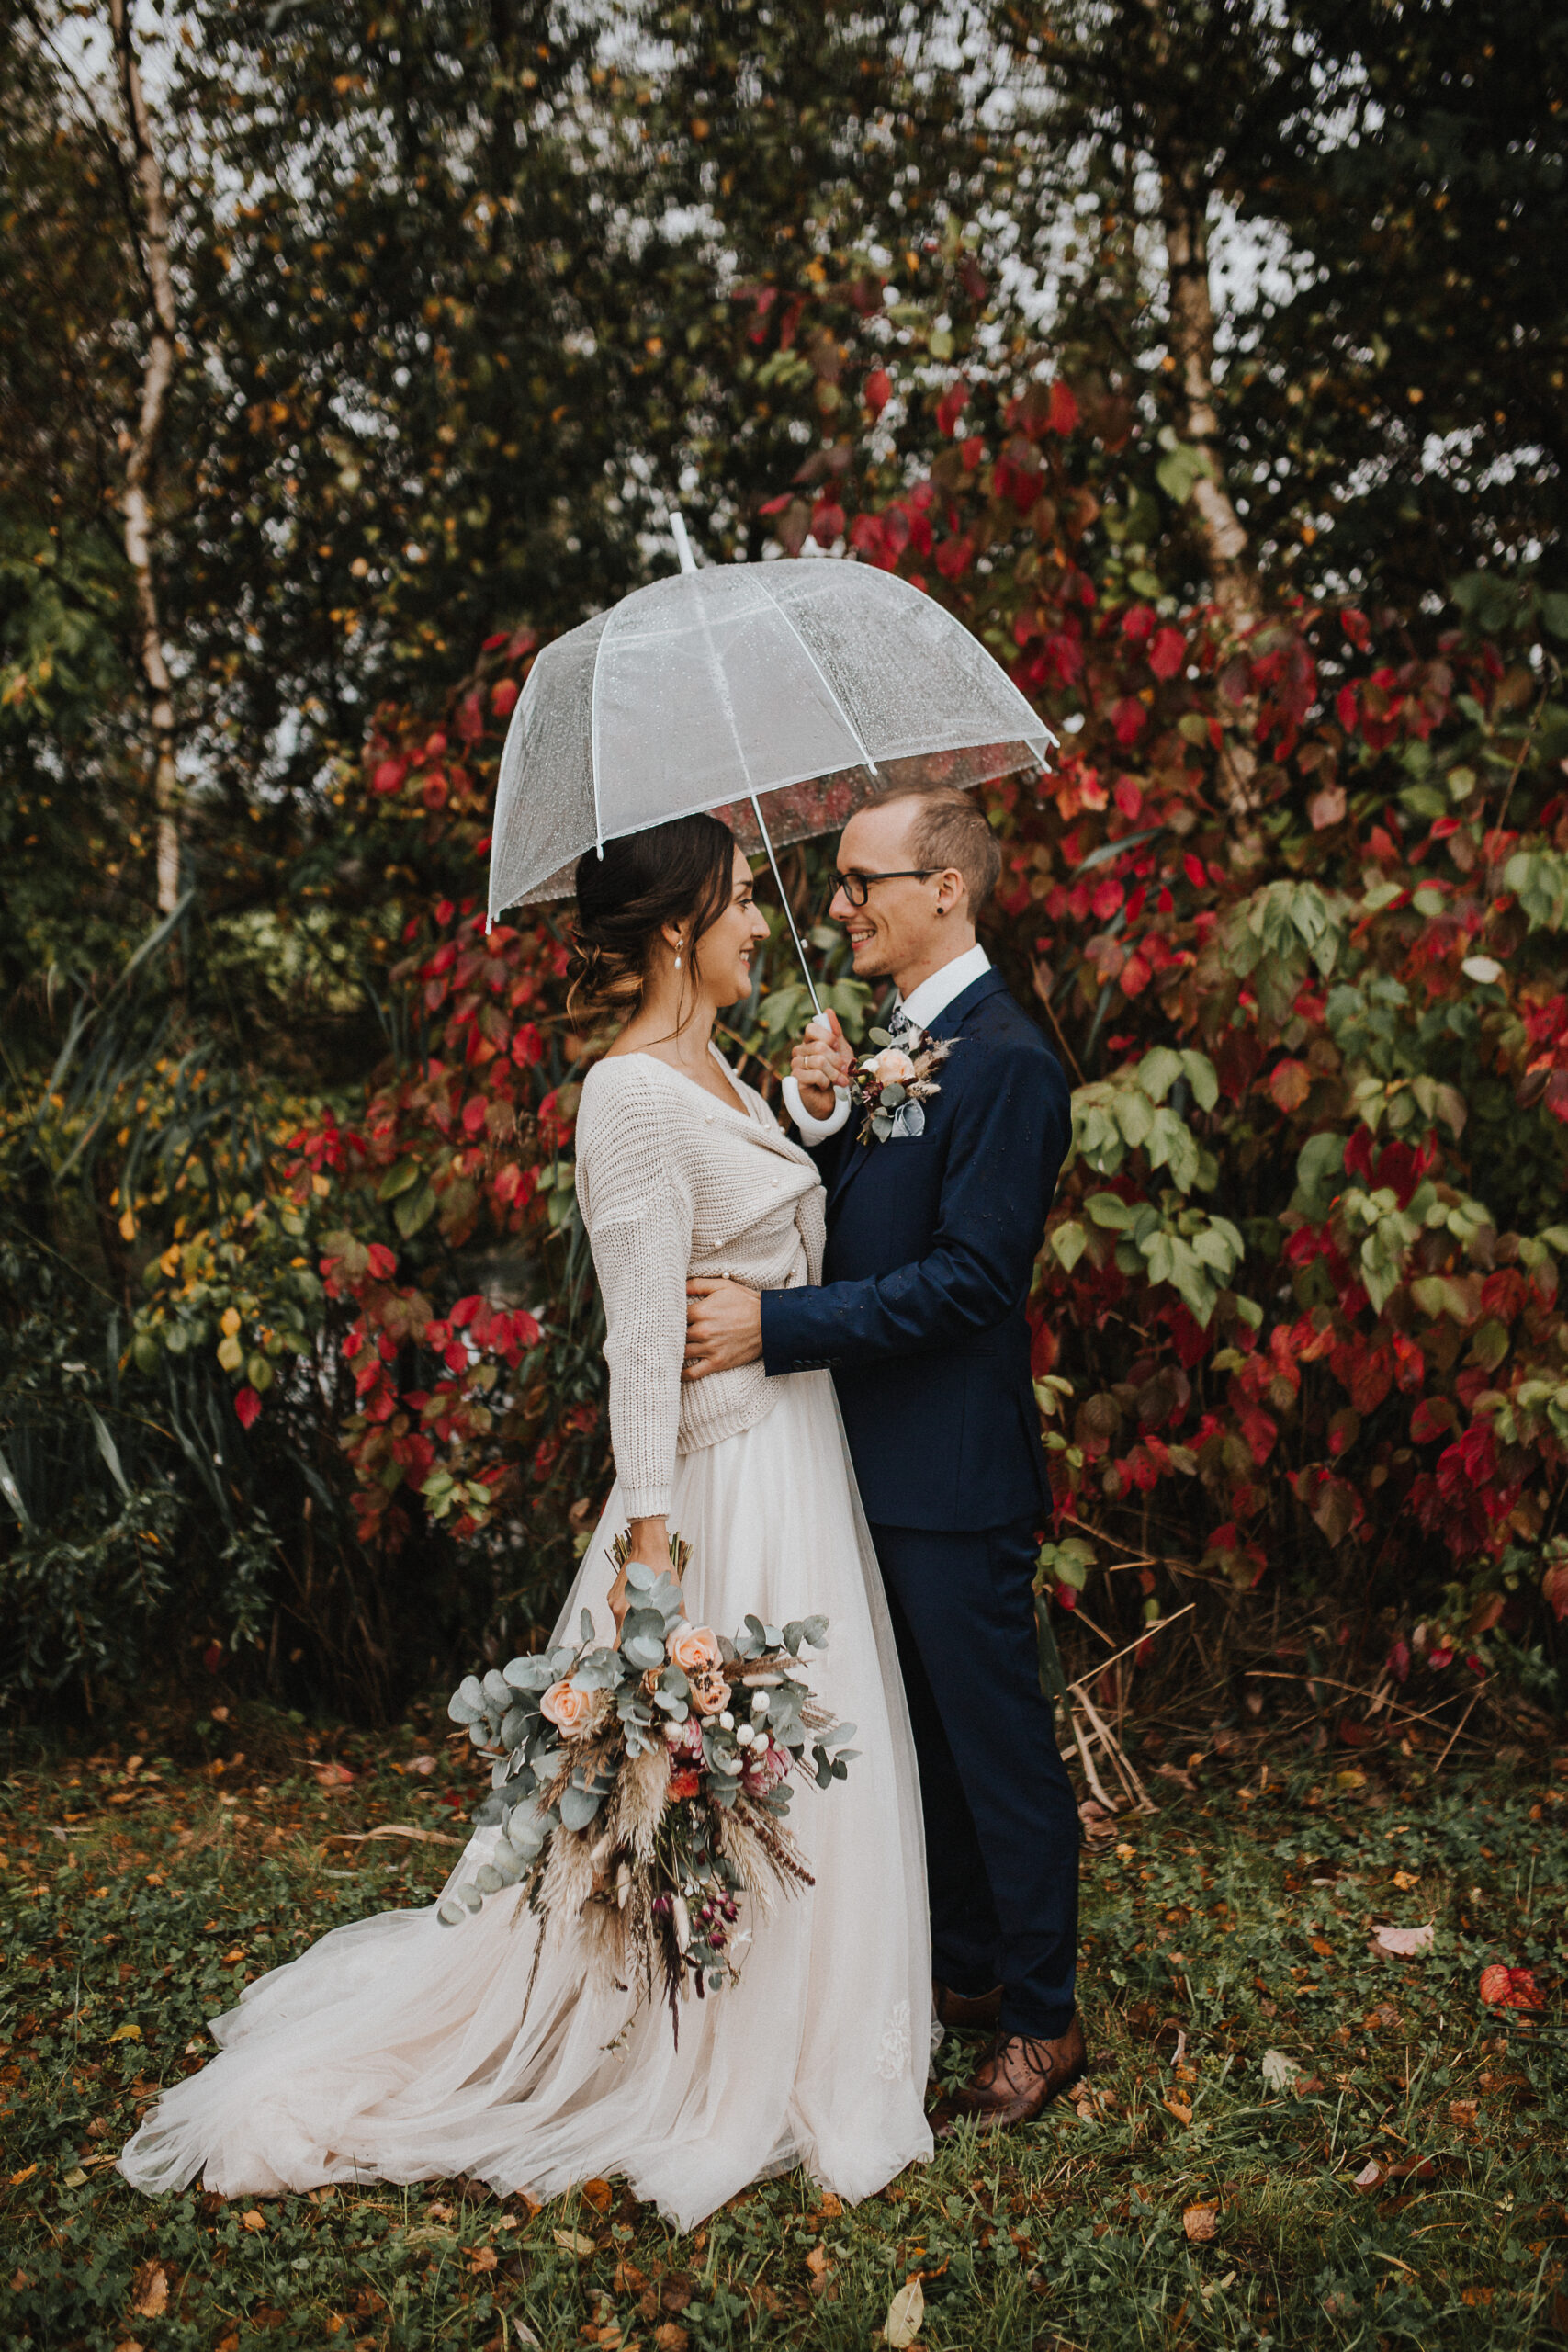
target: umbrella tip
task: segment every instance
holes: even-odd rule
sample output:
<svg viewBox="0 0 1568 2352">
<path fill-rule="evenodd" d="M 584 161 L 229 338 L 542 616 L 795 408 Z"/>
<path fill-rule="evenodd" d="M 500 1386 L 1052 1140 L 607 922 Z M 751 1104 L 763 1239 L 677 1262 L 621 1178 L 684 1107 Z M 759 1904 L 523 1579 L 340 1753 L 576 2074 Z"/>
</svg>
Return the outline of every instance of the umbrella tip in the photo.
<svg viewBox="0 0 1568 2352">
<path fill-rule="evenodd" d="M 682 573 L 693 573 L 698 569 L 691 546 L 683 517 L 678 507 L 670 509 L 671 528 Z"/>
</svg>

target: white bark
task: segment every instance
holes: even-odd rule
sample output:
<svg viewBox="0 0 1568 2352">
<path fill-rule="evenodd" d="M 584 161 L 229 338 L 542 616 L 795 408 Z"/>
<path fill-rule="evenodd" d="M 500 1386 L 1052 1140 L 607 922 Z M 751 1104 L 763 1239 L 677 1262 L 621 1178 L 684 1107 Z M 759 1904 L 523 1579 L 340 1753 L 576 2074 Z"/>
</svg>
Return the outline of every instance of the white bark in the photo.
<svg viewBox="0 0 1568 2352">
<path fill-rule="evenodd" d="M 135 582 L 141 663 L 147 695 L 153 752 L 158 907 L 163 914 L 172 911 L 179 898 L 181 860 L 180 794 L 175 753 L 173 685 L 164 648 L 153 555 L 158 521 L 153 489 L 157 455 L 178 355 L 175 292 L 169 256 L 169 220 L 162 171 L 146 105 L 127 0 L 108 0 L 109 17 L 141 207 L 141 220 L 133 221 L 152 307 L 139 416 L 127 459 L 123 503 L 125 552 Z"/>
<path fill-rule="evenodd" d="M 1211 470 L 1198 479 L 1191 495 L 1209 560 L 1216 601 L 1238 632 L 1257 623 L 1263 612 L 1258 576 L 1247 560 L 1248 536 L 1230 496 L 1221 461 L 1218 418 L 1214 403 L 1215 336 L 1207 242 L 1207 190 L 1189 172 L 1162 181 L 1162 218 L 1168 269 L 1171 355 L 1177 365 L 1183 405 L 1182 441 L 1202 453 Z"/>
<path fill-rule="evenodd" d="M 1190 498 L 1207 555 L 1215 602 L 1228 628 L 1237 637 L 1248 636 L 1264 616 L 1261 584 L 1248 554 L 1249 539 L 1225 482 L 1214 390 L 1215 327 L 1208 257 L 1207 187 L 1190 168 L 1162 173 L 1161 209 L 1168 262 L 1170 353 L 1177 366 L 1181 400 L 1180 439 L 1203 456 L 1206 469 L 1195 481 Z M 1219 759 L 1221 790 L 1233 820 L 1246 821 L 1258 805 L 1253 780 L 1258 760 L 1247 739 L 1248 725 L 1227 727 Z M 1253 715 L 1249 706 L 1236 717 L 1247 723 Z"/>
</svg>

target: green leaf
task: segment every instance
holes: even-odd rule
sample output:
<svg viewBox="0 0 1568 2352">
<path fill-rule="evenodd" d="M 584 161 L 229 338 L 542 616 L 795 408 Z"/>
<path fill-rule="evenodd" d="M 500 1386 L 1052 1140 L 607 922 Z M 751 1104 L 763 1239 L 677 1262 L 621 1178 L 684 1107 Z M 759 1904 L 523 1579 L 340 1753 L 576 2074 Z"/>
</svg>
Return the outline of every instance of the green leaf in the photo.
<svg viewBox="0 0 1568 2352">
<path fill-rule="evenodd" d="M 1114 1115 L 1128 1147 L 1136 1149 L 1145 1143 L 1153 1125 L 1155 1113 L 1147 1096 L 1136 1088 L 1126 1088 L 1119 1092 L 1114 1106 Z"/>
<path fill-rule="evenodd" d="M 1145 1055 L 1134 1074 L 1136 1084 L 1154 1104 L 1162 1102 L 1171 1087 L 1183 1073 L 1185 1056 L 1169 1047 L 1161 1046 L 1153 1048 Z"/>
<path fill-rule="evenodd" d="M 421 1164 L 417 1159 L 408 1158 L 396 1164 L 383 1178 L 378 1191 L 378 1200 L 388 1204 L 408 1191 L 420 1179 Z"/>
<path fill-rule="evenodd" d="M 1147 1148 L 1152 1167 L 1168 1166 L 1177 1189 L 1185 1194 L 1191 1192 L 1197 1181 L 1201 1157 L 1197 1140 L 1182 1120 L 1166 1104 L 1156 1114 Z"/>
<path fill-rule="evenodd" d="M 1114 1193 L 1099 1193 L 1088 1197 L 1084 1204 L 1086 1212 L 1092 1221 L 1102 1227 L 1124 1231 L 1130 1229 L 1136 1218 L 1139 1204 L 1128 1203 Z"/>
<path fill-rule="evenodd" d="M 421 1230 L 434 1212 L 437 1205 L 437 1196 L 427 1180 L 422 1182 L 417 1190 L 403 1194 L 394 1210 L 394 1221 L 400 1234 L 405 1239 L 411 1238 Z"/>
<path fill-rule="evenodd" d="M 1082 1225 L 1076 1220 L 1068 1220 L 1054 1231 L 1051 1238 L 1053 1250 L 1064 1272 L 1070 1274 L 1088 1245 L 1088 1236 Z"/>
<path fill-rule="evenodd" d="M 1549 591 L 1541 595 L 1540 607 L 1541 618 L 1547 629 L 1554 636 L 1562 639 L 1568 639 L 1568 594 L 1559 591 Z"/>
<path fill-rule="evenodd" d="M 1198 1106 L 1206 1113 L 1213 1110 L 1217 1102 L 1219 1091 L 1217 1074 L 1213 1064 L 1206 1056 L 1190 1048 L 1181 1050 L 1180 1060 Z"/>
<path fill-rule="evenodd" d="M 1308 1138 L 1298 1156 L 1296 1170 L 1296 1192 L 1290 1205 L 1314 1224 L 1321 1223 L 1328 1213 L 1333 1194 L 1338 1191 L 1344 1167 L 1345 1137 L 1332 1132 L 1323 1132 Z"/>
<path fill-rule="evenodd" d="M 124 1472 L 114 1438 L 95 1407 L 89 1401 L 87 1408 L 99 1452 L 112 1477 L 125 1498 L 130 1501 L 132 1490 Z"/>
<path fill-rule="evenodd" d="M 17 1483 L 4 1452 L 0 1450 L 0 1491 L 10 1504 L 26 1533 L 31 1534 L 36 1532 Z"/>
</svg>

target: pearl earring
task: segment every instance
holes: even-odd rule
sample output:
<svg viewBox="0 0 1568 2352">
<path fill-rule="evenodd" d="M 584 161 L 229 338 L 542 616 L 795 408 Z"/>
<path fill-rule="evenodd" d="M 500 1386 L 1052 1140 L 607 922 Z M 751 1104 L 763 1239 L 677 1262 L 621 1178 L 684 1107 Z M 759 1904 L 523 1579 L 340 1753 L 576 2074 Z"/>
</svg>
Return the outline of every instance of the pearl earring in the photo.
<svg viewBox="0 0 1568 2352">
<path fill-rule="evenodd" d="M 682 967 L 682 941 L 678 937 L 676 943 L 676 952 L 674 959 L 674 968 L 678 973 Z"/>
</svg>

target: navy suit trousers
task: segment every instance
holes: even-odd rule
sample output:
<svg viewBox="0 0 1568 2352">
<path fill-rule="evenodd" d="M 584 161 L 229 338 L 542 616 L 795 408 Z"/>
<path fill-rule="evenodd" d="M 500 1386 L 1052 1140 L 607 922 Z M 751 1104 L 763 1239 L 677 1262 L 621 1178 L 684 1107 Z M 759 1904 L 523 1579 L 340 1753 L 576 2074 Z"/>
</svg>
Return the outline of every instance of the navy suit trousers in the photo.
<svg viewBox="0 0 1568 2352">
<path fill-rule="evenodd" d="M 978 1532 L 947 1532 L 872 1525 L 871 1533 L 886 1590 L 910 1712 L 920 1779 L 932 1923 L 933 1975 L 958 1994 L 972 1996 L 1003 1985 L 1002 2030 L 1038 2038 L 1065 2032 L 1075 2009 L 1079 1824 L 1072 1790 L 1055 1743 L 1052 1709 L 1040 1687 L 1032 1593 L 1037 1551 L 1032 1519 Z"/>
</svg>

